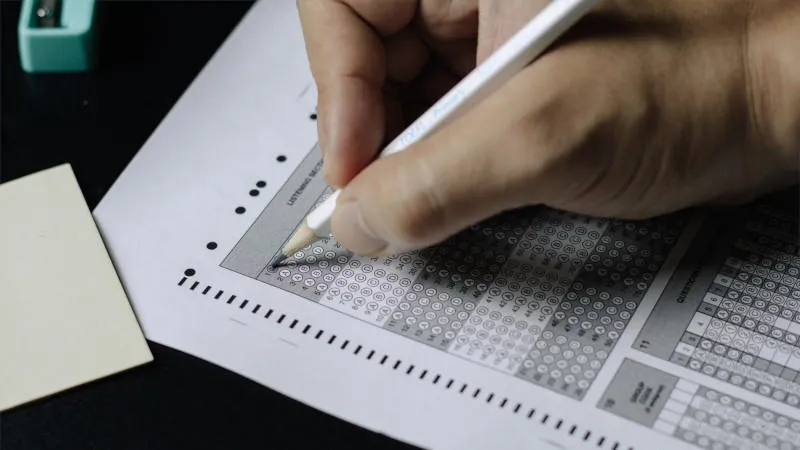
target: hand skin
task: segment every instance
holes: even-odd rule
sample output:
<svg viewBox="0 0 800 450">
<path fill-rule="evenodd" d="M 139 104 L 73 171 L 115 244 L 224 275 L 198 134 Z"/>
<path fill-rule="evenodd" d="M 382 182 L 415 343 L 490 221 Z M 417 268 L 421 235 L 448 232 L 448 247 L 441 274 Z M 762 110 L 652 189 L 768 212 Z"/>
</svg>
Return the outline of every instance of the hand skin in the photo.
<svg viewBox="0 0 800 450">
<path fill-rule="evenodd" d="M 312 72 L 318 87 L 319 137 L 328 184 L 343 189 L 332 221 L 333 235 L 346 248 L 367 257 L 395 254 L 434 245 L 465 228 L 504 211 L 530 205 L 542 205 L 588 215 L 626 219 L 642 219 L 704 204 L 736 204 L 797 182 L 800 163 L 800 17 L 800 1 L 791 0 L 606 0 L 547 52 L 487 100 L 439 132 L 404 151 L 372 162 L 382 146 L 545 6 L 544 0 L 297 0 Z"/>
</svg>

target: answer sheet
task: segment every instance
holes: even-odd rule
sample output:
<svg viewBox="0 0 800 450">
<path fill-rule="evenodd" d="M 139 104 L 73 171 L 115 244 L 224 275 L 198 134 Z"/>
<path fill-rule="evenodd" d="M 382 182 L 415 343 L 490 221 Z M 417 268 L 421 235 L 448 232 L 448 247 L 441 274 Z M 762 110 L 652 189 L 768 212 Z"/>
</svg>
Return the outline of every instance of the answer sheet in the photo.
<svg viewBox="0 0 800 450">
<path fill-rule="evenodd" d="M 800 283 L 795 192 L 789 192 L 707 220 L 684 213 L 642 222 L 600 220 L 543 208 L 521 209 L 475 226 L 436 247 L 421 252 L 374 259 L 355 257 L 331 240 L 310 246 L 273 271 L 267 264 L 314 205 L 330 193 L 322 177 L 320 152 L 316 145 L 316 97 L 294 1 L 266 0 L 257 3 L 183 96 L 94 212 L 148 338 L 207 360 L 343 419 L 420 447 L 442 449 L 514 448 L 627 449 L 800 449 Z"/>
</svg>

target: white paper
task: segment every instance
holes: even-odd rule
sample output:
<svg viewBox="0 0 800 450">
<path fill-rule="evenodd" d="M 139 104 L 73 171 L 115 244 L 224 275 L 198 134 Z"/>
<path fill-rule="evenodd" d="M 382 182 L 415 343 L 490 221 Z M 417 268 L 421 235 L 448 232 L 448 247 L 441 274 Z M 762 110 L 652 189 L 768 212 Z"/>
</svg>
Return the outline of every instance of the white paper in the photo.
<svg viewBox="0 0 800 450">
<path fill-rule="evenodd" d="M 218 364 L 317 408 L 364 427 L 422 447 L 450 449 L 495 448 L 679 449 L 702 448 L 800 448 L 800 414 L 787 393 L 785 402 L 704 373 L 703 360 L 733 370 L 793 393 L 796 383 L 767 376 L 776 366 L 758 372 L 714 356 L 714 340 L 748 348 L 744 340 L 726 337 L 741 331 L 719 321 L 704 324 L 697 311 L 713 318 L 720 311 L 746 308 L 721 299 L 737 295 L 710 283 L 721 270 L 730 280 L 761 269 L 748 266 L 740 271 L 723 267 L 727 255 L 747 255 L 725 246 L 731 243 L 746 248 L 761 237 L 747 234 L 740 243 L 688 214 L 642 223 L 600 221 L 543 209 L 526 210 L 475 227 L 444 245 L 422 253 L 375 260 L 351 257 L 332 242 L 306 249 L 290 267 L 265 272 L 266 264 L 325 191 L 313 119 L 316 97 L 294 1 L 259 1 L 199 76 L 94 212 L 149 338 Z M 800 292 L 796 247 L 779 254 L 765 253 L 772 263 L 782 260 L 783 298 L 771 297 L 789 311 Z M 785 346 L 763 343 L 750 349 L 788 367 L 798 366 L 800 350 L 783 336 Z M 753 227 L 768 223 L 774 211 L 752 216 Z M 705 249 L 712 236 L 721 239 L 719 249 Z M 694 276 L 697 256 L 709 257 Z M 704 336 L 683 335 L 690 326 Z M 762 236 L 783 236 L 773 229 Z"/>
</svg>

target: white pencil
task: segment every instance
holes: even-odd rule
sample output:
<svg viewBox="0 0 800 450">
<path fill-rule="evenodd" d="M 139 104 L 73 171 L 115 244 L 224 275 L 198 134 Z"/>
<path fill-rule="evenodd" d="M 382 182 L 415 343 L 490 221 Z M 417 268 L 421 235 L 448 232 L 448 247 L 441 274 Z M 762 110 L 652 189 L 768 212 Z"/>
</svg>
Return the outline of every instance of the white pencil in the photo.
<svg viewBox="0 0 800 450">
<path fill-rule="evenodd" d="M 404 150 L 453 120 L 490 95 L 528 65 L 593 8 L 600 0 L 553 0 L 527 24 L 463 79 L 397 137 L 379 154 L 379 158 Z M 330 237 L 331 233 L 330 223 L 340 191 L 336 191 L 309 214 L 299 228 L 289 239 L 278 255 L 269 263 L 272 267 L 316 241 Z"/>
</svg>

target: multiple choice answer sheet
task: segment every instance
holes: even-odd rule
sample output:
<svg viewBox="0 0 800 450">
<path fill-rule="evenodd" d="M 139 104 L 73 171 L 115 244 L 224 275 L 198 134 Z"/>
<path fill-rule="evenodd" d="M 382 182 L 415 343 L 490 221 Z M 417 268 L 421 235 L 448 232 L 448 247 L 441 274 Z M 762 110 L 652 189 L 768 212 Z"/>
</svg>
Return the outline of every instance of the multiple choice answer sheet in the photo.
<svg viewBox="0 0 800 450">
<path fill-rule="evenodd" d="M 425 448 L 715 449 L 800 449 L 800 272 L 796 191 L 779 193 L 743 208 L 704 218 L 683 212 L 652 220 L 632 222 L 585 217 L 541 207 L 513 211 L 474 226 L 435 247 L 413 253 L 373 259 L 354 256 L 331 239 L 307 247 L 273 270 L 268 264 L 310 210 L 331 192 L 323 180 L 321 155 L 316 143 L 316 97 L 294 1 L 266 0 L 257 3 L 165 119 L 94 212 L 147 337 L 214 363 L 326 412 L 403 441 Z"/>
</svg>

